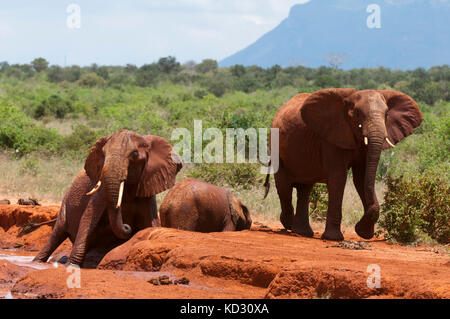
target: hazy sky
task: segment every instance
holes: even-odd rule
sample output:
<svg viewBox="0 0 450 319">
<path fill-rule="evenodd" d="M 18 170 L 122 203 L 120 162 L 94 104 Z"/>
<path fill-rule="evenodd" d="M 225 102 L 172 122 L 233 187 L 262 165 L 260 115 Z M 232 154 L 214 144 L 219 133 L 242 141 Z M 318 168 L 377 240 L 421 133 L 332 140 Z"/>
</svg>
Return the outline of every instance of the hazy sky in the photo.
<svg viewBox="0 0 450 319">
<path fill-rule="evenodd" d="M 212 58 L 220 60 L 242 49 L 279 24 L 288 14 L 290 9 L 294 4 L 307 2 L 307 0 L 133 0 L 126 1 L 112 0 L 80 0 L 76 1 L 52 0 L 18 0 L 14 1 L 2 1 L 0 5 L 0 61 L 7 61 L 11 63 L 28 63 L 36 57 L 44 56 L 51 64 L 68 65 L 74 64 L 88 65 L 94 62 L 103 65 L 123 65 L 130 63 L 140 65 L 153 62 L 160 57 L 172 55 L 182 62 L 190 60 L 200 61 L 205 58 Z M 67 12 L 70 4 L 77 4 L 81 10 L 80 15 L 80 28 L 68 28 L 67 23 L 68 17 L 73 24 L 77 21 L 73 11 Z"/>
</svg>

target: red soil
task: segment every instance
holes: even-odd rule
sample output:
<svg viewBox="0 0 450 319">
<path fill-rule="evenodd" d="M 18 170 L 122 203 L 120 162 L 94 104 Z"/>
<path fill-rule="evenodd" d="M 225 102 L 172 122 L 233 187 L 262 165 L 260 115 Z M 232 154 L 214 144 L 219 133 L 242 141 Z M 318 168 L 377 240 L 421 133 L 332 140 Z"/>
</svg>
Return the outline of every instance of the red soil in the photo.
<svg viewBox="0 0 450 319">
<path fill-rule="evenodd" d="M 243 299 L 280 298 L 450 298 L 450 260 L 447 248 L 421 247 L 406 247 L 376 240 L 364 241 L 364 250 L 353 250 L 334 247 L 336 243 L 323 241 L 318 238 L 309 239 L 296 236 L 276 228 L 255 227 L 250 231 L 227 233 L 201 234 L 161 228 L 152 228 L 140 232 L 129 241 L 106 255 L 96 270 L 81 270 L 81 288 L 68 289 L 66 282 L 69 275 L 64 267 L 13 274 L 19 278 L 12 289 L 13 297 L 28 298 L 187 298 L 193 299 L 204 298 Z M 57 207 L 34 207 L 0 206 L 0 247 L 5 247 L 18 240 L 22 240 L 27 250 L 39 249 L 49 236 L 51 227 L 43 228 L 22 237 L 16 237 L 22 223 L 41 218 L 52 218 L 58 211 Z M 160 271 L 175 279 L 185 277 L 190 280 L 190 286 L 155 286 L 147 281 L 161 275 Z M 368 265 L 379 265 L 381 272 L 381 287 L 377 289 L 367 288 L 367 280 L 370 275 L 367 271 Z M 346 240 L 361 241 L 356 235 L 346 232 Z M 60 251 L 70 251 L 70 242 L 64 244 Z M 0 265 L 0 273 L 8 267 Z"/>
</svg>

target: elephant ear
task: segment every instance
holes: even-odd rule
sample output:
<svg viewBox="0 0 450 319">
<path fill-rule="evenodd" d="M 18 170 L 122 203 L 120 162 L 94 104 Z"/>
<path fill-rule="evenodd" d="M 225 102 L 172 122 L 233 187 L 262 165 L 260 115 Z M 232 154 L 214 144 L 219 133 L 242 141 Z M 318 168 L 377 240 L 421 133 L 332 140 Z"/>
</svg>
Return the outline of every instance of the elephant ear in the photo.
<svg viewBox="0 0 450 319">
<path fill-rule="evenodd" d="M 420 126 L 423 120 L 423 116 L 416 102 L 409 96 L 397 91 L 387 90 L 378 91 L 384 96 L 388 107 L 388 111 L 386 125 L 388 136 L 391 142 L 397 144 L 406 137 L 414 133 L 414 129 Z M 389 148 L 389 146 L 386 142 L 383 148 L 385 149 Z"/>
<path fill-rule="evenodd" d="M 103 148 L 110 139 L 112 135 L 110 135 L 101 138 L 93 145 L 85 162 L 84 168 L 86 173 L 93 182 L 99 182 L 101 173 L 104 163 L 104 159 Z"/>
<path fill-rule="evenodd" d="M 348 108 L 345 102 L 345 99 L 355 93 L 356 89 L 326 89 L 315 93 L 309 96 L 305 101 L 301 109 L 301 116 L 307 127 L 330 143 L 344 149 L 356 149 L 358 145 L 355 140 L 348 116 Z"/>
<path fill-rule="evenodd" d="M 168 141 L 158 136 L 147 135 L 145 136 L 148 159 L 142 173 L 141 180 L 137 192 L 137 197 L 148 198 L 165 191 L 175 185 L 176 176 L 182 167 L 181 158 L 174 152 L 172 147 Z"/>
<path fill-rule="evenodd" d="M 233 224 L 238 231 L 250 228 L 252 223 L 249 212 L 248 208 L 238 199 L 229 192 L 227 192 L 227 196 L 229 201 L 231 217 Z"/>
</svg>

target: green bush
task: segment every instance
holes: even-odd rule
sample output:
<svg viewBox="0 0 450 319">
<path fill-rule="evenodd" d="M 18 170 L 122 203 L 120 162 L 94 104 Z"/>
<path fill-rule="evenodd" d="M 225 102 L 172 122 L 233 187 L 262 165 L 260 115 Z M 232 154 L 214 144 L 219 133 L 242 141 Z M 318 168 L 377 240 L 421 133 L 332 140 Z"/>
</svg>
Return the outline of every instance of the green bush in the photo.
<svg viewBox="0 0 450 319">
<path fill-rule="evenodd" d="M 78 82 L 79 85 L 85 87 L 91 88 L 96 87 L 101 87 L 105 85 L 106 83 L 105 79 L 94 72 L 86 74 L 82 75 Z"/>
<path fill-rule="evenodd" d="M 25 113 L 21 111 L 15 106 L 7 104 L 0 104 L 0 147 L 8 149 L 13 149 L 19 155 L 23 155 L 34 151 L 53 152 L 57 150 L 61 137 L 55 130 L 51 130 L 33 123 L 31 119 L 27 117 Z"/>
<path fill-rule="evenodd" d="M 100 136 L 95 130 L 91 129 L 85 125 L 81 124 L 76 124 L 71 134 L 63 138 L 63 145 L 66 150 L 71 150 L 78 151 L 83 149 L 90 148 L 94 143 Z"/>
<path fill-rule="evenodd" d="M 60 95 L 54 94 L 44 100 L 35 108 L 34 113 L 34 118 L 39 119 L 51 115 L 55 116 L 57 118 L 62 119 L 69 113 L 73 111 L 73 109 L 70 101 L 65 101 Z"/>
<path fill-rule="evenodd" d="M 387 237 L 403 243 L 410 243 L 416 241 L 423 232 L 433 239 L 441 243 L 446 244 L 450 243 L 450 188 L 448 182 L 437 174 L 429 174 L 395 178 L 389 177 L 386 180 L 387 190 L 381 210 L 381 218 L 379 224 L 383 229 L 387 231 Z"/>
<path fill-rule="evenodd" d="M 313 189 L 310 196 L 310 214 L 313 219 L 321 221 L 326 220 L 328 208 L 328 190 L 326 184 L 316 184 Z"/>
<path fill-rule="evenodd" d="M 264 176 L 260 172 L 260 166 L 256 164 L 208 164 L 204 163 L 202 164 L 198 164 L 188 173 L 188 177 L 196 178 L 215 185 L 226 186 L 230 185 L 234 187 L 239 186 L 245 189 L 247 189 L 255 185 L 260 185 Z"/>
</svg>

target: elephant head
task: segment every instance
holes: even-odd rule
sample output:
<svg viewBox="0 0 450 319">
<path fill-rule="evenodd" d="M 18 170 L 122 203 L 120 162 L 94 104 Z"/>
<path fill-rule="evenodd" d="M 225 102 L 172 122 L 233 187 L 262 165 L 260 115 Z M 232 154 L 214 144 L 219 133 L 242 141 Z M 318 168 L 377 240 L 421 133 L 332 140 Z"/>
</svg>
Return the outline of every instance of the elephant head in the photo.
<svg viewBox="0 0 450 319">
<path fill-rule="evenodd" d="M 307 98 L 301 110 L 301 116 L 307 126 L 329 143 L 343 149 L 352 150 L 365 150 L 365 163 L 364 195 L 368 210 L 365 215 L 365 219 L 360 222 L 356 229 L 359 235 L 364 238 L 373 236 L 373 226 L 379 218 L 378 213 L 379 209 L 374 190 L 375 179 L 380 155 L 382 150 L 392 147 L 406 137 L 414 133 L 414 129 L 422 123 L 422 114 L 414 100 L 410 97 L 397 91 L 381 90 L 366 90 L 357 92 L 353 89 L 327 89 L 313 94 Z"/>
<path fill-rule="evenodd" d="M 93 195 L 102 185 L 104 189 L 111 228 L 116 236 L 121 239 L 128 239 L 131 234 L 131 227 L 123 223 L 121 211 L 122 201 L 125 194 L 132 197 L 145 198 L 151 197 L 174 186 L 176 175 L 182 167 L 180 161 L 174 160 L 176 155 L 172 150 L 172 146 L 163 138 L 149 135 L 143 136 L 127 130 L 121 130 L 112 135 L 101 138 L 93 145 L 85 162 L 85 172 L 94 183 L 98 182 L 96 186 L 88 195 Z"/>
<path fill-rule="evenodd" d="M 248 208 L 238 199 L 234 195 L 229 194 L 228 198 L 229 198 L 230 203 L 231 218 L 234 225 L 237 231 L 247 230 L 251 228 L 252 222 Z"/>
</svg>

